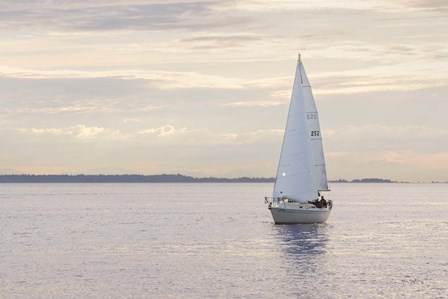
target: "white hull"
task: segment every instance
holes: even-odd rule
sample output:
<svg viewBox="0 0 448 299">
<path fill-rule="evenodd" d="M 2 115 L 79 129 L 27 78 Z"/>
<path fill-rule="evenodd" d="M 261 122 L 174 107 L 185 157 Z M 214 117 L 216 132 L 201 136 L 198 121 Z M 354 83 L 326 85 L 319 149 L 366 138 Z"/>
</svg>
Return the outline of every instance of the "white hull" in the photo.
<svg viewBox="0 0 448 299">
<path fill-rule="evenodd" d="M 322 223 L 326 222 L 331 212 L 331 208 L 317 208 L 312 205 L 304 204 L 292 203 L 286 204 L 280 204 L 276 207 L 269 207 L 270 210 L 275 223 L 276 224 L 287 224 L 310 223 Z"/>
</svg>

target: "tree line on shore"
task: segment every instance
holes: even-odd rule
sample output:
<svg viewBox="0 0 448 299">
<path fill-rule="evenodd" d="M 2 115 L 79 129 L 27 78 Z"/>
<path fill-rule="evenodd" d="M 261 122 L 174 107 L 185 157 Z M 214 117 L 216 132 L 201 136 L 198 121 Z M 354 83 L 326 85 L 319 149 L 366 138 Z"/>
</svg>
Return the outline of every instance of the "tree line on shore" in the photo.
<svg viewBox="0 0 448 299">
<path fill-rule="evenodd" d="M 275 182 L 275 177 L 244 177 L 234 178 L 212 177 L 195 177 L 178 174 L 141 175 L 139 174 L 125 174 L 109 175 L 99 174 L 95 175 L 79 174 L 72 175 L 66 174 L 59 175 L 31 174 L 13 174 L 9 175 L 0 175 L 0 183 L 221 183 L 234 183 L 238 182 L 243 183 L 256 183 Z M 403 181 L 399 182 L 388 179 L 374 178 L 364 178 L 351 180 L 341 179 L 329 181 L 333 183 L 408 183 Z"/>
<path fill-rule="evenodd" d="M 0 183 L 160 183 L 164 183 L 168 182 L 177 183 L 212 182 L 274 182 L 275 178 L 249 177 L 230 178 L 208 177 L 196 178 L 191 176 L 187 176 L 179 174 L 143 175 L 134 174 L 114 175 L 86 175 L 82 174 L 72 175 L 44 175 L 23 174 L 19 175 L 0 175 Z"/>
</svg>

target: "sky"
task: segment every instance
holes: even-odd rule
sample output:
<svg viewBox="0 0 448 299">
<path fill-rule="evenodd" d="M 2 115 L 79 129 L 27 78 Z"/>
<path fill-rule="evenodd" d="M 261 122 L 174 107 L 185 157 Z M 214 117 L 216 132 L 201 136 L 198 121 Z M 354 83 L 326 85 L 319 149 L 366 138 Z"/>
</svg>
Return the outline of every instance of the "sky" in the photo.
<svg viewBox="0 0 448 299">
<path fill-rule="evenodd" d="M 318 105 L 329 180 L 378 177 L 402 181 L 448 181 L 448 2 L 443 0 L 302 1 L 298 0 L 200 1 L 178 0 L 152 1 L 24 0 L 0 2 L 0 174 L 126 174 L 182 173 L 186 175 L 231 177 L 250 176 L 274 177 L 276 171 L 294 76 L 298 51 L 302 57 Z"/>
</svg>

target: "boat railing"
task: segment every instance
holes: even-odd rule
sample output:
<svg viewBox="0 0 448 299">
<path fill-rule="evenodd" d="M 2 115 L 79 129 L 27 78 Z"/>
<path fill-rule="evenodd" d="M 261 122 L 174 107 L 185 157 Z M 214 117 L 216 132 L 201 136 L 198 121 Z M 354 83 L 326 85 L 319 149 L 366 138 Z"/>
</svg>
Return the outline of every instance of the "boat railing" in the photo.
<svg viewBox="0 0 448 299">
<path fill-rule="evenodd" d="M 278 206 L 278 198 L 274 197 L 265 197 L 265 204 L 269 205 L 268 206 L 268 208 L 274 207 Z"/>
<path fill-rule="evenodd" d="M 275 206 L 279 204 L 280 202 L 284 202 L 288 199 L 284 197 L 265 197 L 265 204 L 268 204 L 270 206 Z"/>
<path fill-rule="evenodd" d="M 287 203 L 291 201 L 286 197 L 265 197 L 265 204 L 268 204 L 268 208 L 272 207 L 276 207 L 281 203 Z M 332 200 L 327 200 L 327 202 L 324 208 L 329 208 L 327 209 L 331 210 L 333 206 L 333 204 Z M 315 208 L 318 206 L 312 205 L 311 208 Z"/>
</svg>

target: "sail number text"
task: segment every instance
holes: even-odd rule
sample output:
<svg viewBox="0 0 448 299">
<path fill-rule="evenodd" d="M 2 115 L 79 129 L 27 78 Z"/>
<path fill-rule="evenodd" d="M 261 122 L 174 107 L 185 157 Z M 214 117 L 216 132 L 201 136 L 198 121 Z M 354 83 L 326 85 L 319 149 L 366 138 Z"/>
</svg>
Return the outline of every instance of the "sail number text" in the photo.
<svg viewBox="0 0 448 299">
<path fill-rule="evenodd" d="M 306 117 L 307 117 L 308 120 L 315 119 L 317 119 L 317 113 L 307 113 Z"/>
<path fill-rule="evenodd" d="M 314 137 L 320 136 L 320 131 L 311 131 L 311 136 Z"/>
</svg>

